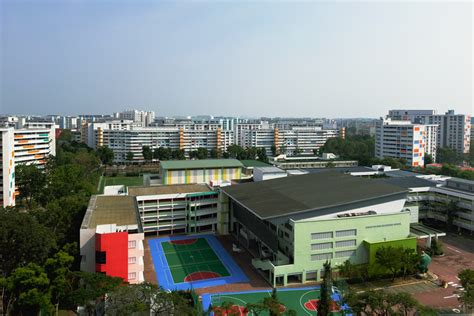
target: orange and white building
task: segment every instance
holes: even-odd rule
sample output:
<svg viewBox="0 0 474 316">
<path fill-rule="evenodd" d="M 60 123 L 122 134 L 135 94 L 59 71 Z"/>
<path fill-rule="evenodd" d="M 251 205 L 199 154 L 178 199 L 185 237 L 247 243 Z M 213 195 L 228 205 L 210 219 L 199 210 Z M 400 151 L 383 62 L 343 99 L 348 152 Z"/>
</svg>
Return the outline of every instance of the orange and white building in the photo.
<svg viewBox="0 0 474 316">
<path fill-rule="evenodd" d="M 429 154 L 435 156 L 436 152 L 437 134 L 437 125 L 414 124 L 409 121 L 398 121 L 388 118 L 377 121 L 376 128 L 375 151 L 375 156 L 382 159 L 388 157 L 398 159 L 405 159 L 408 165 L 414 167 L 424 167 L 425 154 Z"/>
<path fill-rule="evenodd" d="M 15 198 L 16 194 L 15 185 L 15 166 L 22 164 L 30 165 L 35 164 L 42 166 L 46 163 L 49 156 L 55 156 L 56 152 L 56 134 L 54 125 L 46 125 L 42 127 L 31 125 L 20 129 L 16 129 L 12 127 L 0 128 L 1 135 L 0 140 L 1 144 L 0 161 L 0 205 L 4 207 L 15 205 Z"/>
</svg>

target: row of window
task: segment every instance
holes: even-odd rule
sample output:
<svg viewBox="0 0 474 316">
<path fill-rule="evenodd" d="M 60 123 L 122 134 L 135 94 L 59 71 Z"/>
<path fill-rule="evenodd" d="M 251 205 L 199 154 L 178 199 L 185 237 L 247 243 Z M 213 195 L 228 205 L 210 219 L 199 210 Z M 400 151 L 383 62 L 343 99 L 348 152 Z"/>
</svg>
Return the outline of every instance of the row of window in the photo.
<svg viewBox="0 0 474 316">
<path fill-rule="evenodd" d="M 325 239 L 329 239 L 333 238 L 334 234 L 333 232 L 323 232 L 319 233 L 312 233 L 311 235 L 311 239 L 314 240 Z M 357 234 L 357 230 L 355 229 L 348 229 L 350 230 L 346 230 L 336 231 L 335 236 L 338 237 L 356 236 Z"/>
<path fill-rule="evenodd" d="M 321 243 L 311 244 L 311 250 L 315 250 L 332 249 L 333 247 L 333 242 L 324 242 L 326 243 Z M 355 247 L 356 245 L 356 240 L 354 239 L 352 240 L 337 241 L 335 242 L 335 246 L 336 248 L 349 247 Z"/>
<path fill-rule="evenodd" d="M 96 263 L 99 264 L 105 264 L 107 263 L 107 259 L 106 252 L 104 251 L 96 251 Z M 137 259 L 136 257 L 128 257 L 128 264 L 134 264 L 136 263 Z"/>
<path fill-rule="evenodd" d="M 324 253 L 320 254 L 312 254 L 311 257 L 311 261 L 327 260 L 332 259 L 333 259 L 333 253 Z M 350 257 L 354 255 L 356 251 L 354 250 L 348 250 L 346 251 L 339 251 L 335 252 L 335 258 L 339 258 Z"/>
</svg>

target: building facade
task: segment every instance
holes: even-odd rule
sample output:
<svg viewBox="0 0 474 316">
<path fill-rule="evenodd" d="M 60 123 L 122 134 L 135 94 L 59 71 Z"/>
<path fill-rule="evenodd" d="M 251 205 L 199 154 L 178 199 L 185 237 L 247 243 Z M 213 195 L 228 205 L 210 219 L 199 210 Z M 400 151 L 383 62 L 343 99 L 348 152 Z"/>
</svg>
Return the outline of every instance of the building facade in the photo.
<svg viewBox="0 0 474 316">
<path fill-rule="evenodd" d="M 460 154 L 464 154 L 469 153 L 471 133 L 471 115 L 455 114 L 454 110 L 450 110 L 444 114 L 438 114 L 433 110 L 391 110 L 387 116 L 395 120 L 403 120 L 410 121 L 414 123 L 425 124 L 433 124 L 438 126 L 437 135 L 437 148 L 449 147 L 455 150 Z"/>
<path fill-rule="evenodd" d="M 398 159 L 405 159 L 408 166 L 417 167 L 424 167 L 425 153 L 436 155 L 436 125 L 431 125 L 415 124 L 408 121 L 394 121 L 389 118 L 378 120 L 376 127 L 375 150 L 375 156 L 382 159 L 388 157 Z"/>
<path fill-rule="evenodd" d="M 241 179 L 243 164 L 239 161 L 235 159 L 206 159 L 204 160 L 160 161 L 160 174 L 162 178 L 162 183 L 167 185 L 174 184 L 206 183 L 236 180 Z"/>
<path fill-rule="evenodd" d="M 321 280 L 323 265 L 326 260 L 330 260 L 335 267 L 347 260 L 354 264 L 368 263 L 376 245 L 395 245 L 416 249 L 416 239 L 410 236 L 411 214 L 403 208 L 407 193 L 406 189 L 368 179 L 342 174 L 329 172 L 288 177 L 221 188 L 221 195 L 219 199 L 218 231 L 223 234 L 229 233 L 235 236 L 239 244 L 247 249 L 253 257 L 251 264 L 274 286 Z"/>
<path fill-rule="evenodd" d="M 144 263 L 143 259 L 144 253 L 144 235 L 141 221 L 134 197 L 124 196 L 92 196 L 80 229 L 80 239 L 81 271 L 105 273 L 110 276 L 120 277 L 126 282 L 136 284 L 144 281 Z"/>
<path fill-rule="evenodd" d="M 28 165 L 35 164 L 41 167 L 47 163 L 48 157 L 56 155 L 56 129 L 53 123 L 45 125 L 39 124 L 24 125 L 22 129 L 17 129 L 10 127 L 0 129 L 0 136 L 1 148 L 0 159 L 1 173 L 0 194 L 1 206 L 15 206 L 15 198 L 17 194 L 15 184 L 15 166 L 23 164 Z"/>
</svg>

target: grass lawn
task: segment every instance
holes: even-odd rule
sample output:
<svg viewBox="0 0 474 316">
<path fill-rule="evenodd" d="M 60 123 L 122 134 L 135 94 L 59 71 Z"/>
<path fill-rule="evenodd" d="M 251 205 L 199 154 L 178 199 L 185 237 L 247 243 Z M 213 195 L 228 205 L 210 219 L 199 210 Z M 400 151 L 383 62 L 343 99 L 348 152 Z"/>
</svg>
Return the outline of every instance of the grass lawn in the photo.
<svg viewBox="0 0 474 316">
<path fill-rule="evenodd" d="M 130 186 L 139 186 L 143 185 L 143 177 L 141 176 L 135 176 L 131 177 L 123 176 L 107 177 L 105 176 L 101 178 L 100 182 L 99 193 L 103 193 L 104 189 L 105 186 L 118 185 L 123 185 L 127 187 Z"/>
</svg>

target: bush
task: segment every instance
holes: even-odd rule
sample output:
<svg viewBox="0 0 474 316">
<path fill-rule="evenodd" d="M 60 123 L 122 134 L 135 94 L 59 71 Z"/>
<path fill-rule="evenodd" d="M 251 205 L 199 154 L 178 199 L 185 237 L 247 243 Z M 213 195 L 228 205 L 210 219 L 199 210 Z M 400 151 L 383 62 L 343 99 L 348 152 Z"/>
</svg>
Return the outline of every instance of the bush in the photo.
<svg viewBox="0 0 474 316">
<path fill-rule="evenodd" d="M 430 249 L 432 254 L 437 255 L 442 255 L 444 254 L 443 245 L 441 241 L 436 239 L 433 239 L 431 243 L 431 245 Z"/>
</svg>

